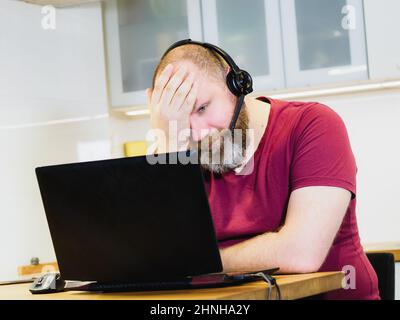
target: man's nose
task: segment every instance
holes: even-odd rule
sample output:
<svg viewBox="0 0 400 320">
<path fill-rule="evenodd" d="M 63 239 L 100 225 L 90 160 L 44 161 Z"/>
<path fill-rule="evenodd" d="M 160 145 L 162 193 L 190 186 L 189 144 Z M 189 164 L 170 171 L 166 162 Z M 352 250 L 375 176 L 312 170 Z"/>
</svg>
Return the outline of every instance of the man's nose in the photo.
<svg viewBox="0 0 400 320">
<path fill-rule="evenodd" d="M 210 129 L 202 125 L 198 122 L 195 120 L 191 119 L 190 123 L 191 127 L 191 130 L 192 140 L 196 142 L 200 141 L 208 135 L 210 131 Z"/>
<path fill-rule="evenodd" d="M 200 141 L 208 135 L 209 131 L 208 129 L 193 129 L 192 127 L 191 134 L 192 132 L 192 137 L 193 141 L 198 142 Z"/>
</svg>

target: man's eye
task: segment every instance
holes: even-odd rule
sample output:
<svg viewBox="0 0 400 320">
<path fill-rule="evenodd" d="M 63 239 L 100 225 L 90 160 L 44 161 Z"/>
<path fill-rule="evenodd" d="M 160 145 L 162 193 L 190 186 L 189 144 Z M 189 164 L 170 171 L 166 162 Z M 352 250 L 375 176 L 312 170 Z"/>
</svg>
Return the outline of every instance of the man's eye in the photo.
<svg viewBox="0 0 400 320">
<path fill-rule="evenodd" d="M 199 113 L 203 113 L 205 111 L 206 107 L 206 105 L 204 105 L 200 107 L 197 111 Z"/>
</svg>

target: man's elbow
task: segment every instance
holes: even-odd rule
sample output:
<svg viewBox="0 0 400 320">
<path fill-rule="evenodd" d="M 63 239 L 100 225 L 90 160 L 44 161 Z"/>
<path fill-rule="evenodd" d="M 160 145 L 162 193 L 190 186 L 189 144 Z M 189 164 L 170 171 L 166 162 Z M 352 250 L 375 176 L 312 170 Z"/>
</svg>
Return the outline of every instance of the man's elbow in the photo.
<svg viewBox="0 0 400 320">
<path fill-rule="evenodd" d="M 303 257 L 299 262 L 296 267 L 297 270 L 295 271 L 298 273 L 309 273 L 318 272 L 322 265 L 322 261 L 314 257 L 305 258 Z"/>
<path fill-rule="evenodd" d="M 291 272 L 296 273 L 311 273 L 319 271 L 324 261 L 324 256 L 317 252 L 310 250 L 306 250 L 302 251 L 296 250 L 292 257 L 295 257 L 291 264 Z"/>
<path fill-rule="evenodd" d="M 328 252 L 326 249 L 320 246 L 315 246 L 308 248 L 304 254 L 303 269 L 308 273 L 314 272 L 318 272 L 320 270 L 326 259 Z"/>
</svg>

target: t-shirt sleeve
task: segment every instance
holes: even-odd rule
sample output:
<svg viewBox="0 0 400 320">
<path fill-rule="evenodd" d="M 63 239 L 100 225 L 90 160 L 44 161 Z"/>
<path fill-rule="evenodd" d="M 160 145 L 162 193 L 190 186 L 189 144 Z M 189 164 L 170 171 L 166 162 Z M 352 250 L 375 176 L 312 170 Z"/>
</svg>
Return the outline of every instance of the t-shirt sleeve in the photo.
<svg viewBox="0 0 400 320">
<path fill-rule="evenodd" d="M 290 180 L 291 191 L 300 188 L 310 186 L 331 186 L 344 188 L 352 193 L 352 199 L 354 199 L 356 194 L 356 177 L 357 169 L 355 159 L 351 147 L 347 131 L 344 122 L 337 113 L 330 108 L 324 105 L 316 103 L 310 106 L 304 111 L 295 127 L 293 134 L 292 156 Z"/>
</svg>

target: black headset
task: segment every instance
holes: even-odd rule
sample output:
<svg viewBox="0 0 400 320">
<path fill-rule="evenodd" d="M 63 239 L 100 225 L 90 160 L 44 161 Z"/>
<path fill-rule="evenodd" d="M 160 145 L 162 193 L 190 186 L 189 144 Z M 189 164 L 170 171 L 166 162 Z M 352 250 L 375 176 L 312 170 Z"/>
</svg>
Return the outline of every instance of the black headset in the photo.
<svg viewBox="0 0 400 320">
<path fill-rule="evenodd" d="M 231 131 L 235 128 L 236 123 L 246 95 L 252 93 L 253 89 L 252 85 L 253 83 L 251 75 L 246 71 L 239 68 L 234 61 L 225 51 L 218 47 L 212 44 L 194 41 L 190 39 L 185 39 L 187 40 L 182 40 L 175 43 L 170 46 L 163 55 L 162 58 L 163 58 L 172 50 L 176 48 L 187 44 L 191 44 L 198 45 L 211 50 L 218 55 L 224 59 L 229 66 L 230 70 L 226 77 L 226 83 L 229 89 L 238 99 L 230 126 Z"/>
</svg>

